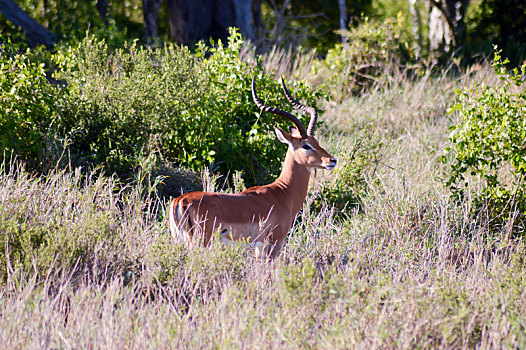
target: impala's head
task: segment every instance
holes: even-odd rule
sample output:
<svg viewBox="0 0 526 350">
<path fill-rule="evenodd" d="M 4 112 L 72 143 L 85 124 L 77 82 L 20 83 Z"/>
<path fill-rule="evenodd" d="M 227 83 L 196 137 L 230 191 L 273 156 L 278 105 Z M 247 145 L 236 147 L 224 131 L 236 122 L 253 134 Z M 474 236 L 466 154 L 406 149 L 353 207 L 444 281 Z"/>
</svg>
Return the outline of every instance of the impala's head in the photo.
<svg viewBox="0 0 526 350">
<path fill-rule="evenodd" d="M 318 140 L 313 136 L 307 136 L 307 138 L 302 138 L 300 134 L 296 128 L 292 128 L 289 134 L 279 128 L 275 128 L 275 132 L 278 139 L 283 143 L 287 144 L 294 157 L 294 159 L 297 163 L 305 166 L 311 168 L 327 169 L 330 170 L 336 166 L 337 160 L 324 149 L 320 146 Z"/>
<path fill-rule="evenodd" d="M 283 78 L 281 80 L 284 92 L 287 99 L 295 108 L 310 115 L 310 121 L 307 130 L 303 125 L 294 115 L 288 112 L 272 107 L 265 106 L 258 97 L 255 90 L 255 78 L 252 79 L 252 95 L 255 103 L 261 110 L 285 117 L 293 123 L 296 127 L 290 129 L 289 134 L 279 128 L 275 128 L 276 135 L 281 142 L 287 144 L 294 157 L 294 159 L 297 163 L 310 168 L 333 169 L 337 163 L 336 159 L 320 146 L 314 135 L 318 116 L 315 108 L 303 105 L 292 98 L 289 93 L 285 85 Z"/>
</svg>

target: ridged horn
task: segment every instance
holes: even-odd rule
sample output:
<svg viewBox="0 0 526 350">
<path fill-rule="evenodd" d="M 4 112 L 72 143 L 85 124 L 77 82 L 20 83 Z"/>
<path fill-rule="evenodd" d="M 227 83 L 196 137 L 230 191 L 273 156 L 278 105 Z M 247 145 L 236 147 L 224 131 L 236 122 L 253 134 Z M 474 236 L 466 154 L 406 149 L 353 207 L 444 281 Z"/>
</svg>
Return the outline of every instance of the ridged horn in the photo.
<svg viewBox="0 0 526 350">
<path fill-rule="evenodd" d="M 307 136 L 314 136 L 314 134 L 317 122 L 318 114 L 316 109 L 312 107 L 306 106 L 298 102 L 292 98 L 285 85 L 283 77 L 281 77 L 281 81 L 284 92 L 287 99 L 295 108 L 306 113 L 310 114 L 310 120 L 309 125 L 307 129 Z"/>
<path fill-rule="evenodd" d="M 255 75 L 252 80 L 252 84 L 251 86 L 253 99 L 258 108 L 259 108 L 263 111 L 267 112 L 284 117 L 291 121 L 296 127 L 300 133 L 302 138 L 307 138 L 308 134 L 304 126 L 297 117 L 290 113 L 274 107 L 265 106 L 259 98 L 256 93 L 255 86 Z"/>
</svg>

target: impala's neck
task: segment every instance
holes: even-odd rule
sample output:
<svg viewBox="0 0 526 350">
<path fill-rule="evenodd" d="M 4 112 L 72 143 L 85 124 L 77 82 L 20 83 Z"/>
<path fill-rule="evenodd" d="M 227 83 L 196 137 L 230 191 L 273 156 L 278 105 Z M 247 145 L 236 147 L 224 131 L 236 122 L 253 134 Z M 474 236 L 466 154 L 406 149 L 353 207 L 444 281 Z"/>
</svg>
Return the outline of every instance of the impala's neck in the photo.
<svg viewBox="0 0 526 350">
<path fill-rule="evenodd" d="M 301 208 L 307 193 L 311 171 L 308 167 L 298 164 L 294 159 L 293 152 L 289 149 L 287 152 L 280 176 L 276 179 L 277 180 L 273 183 L 284 191 L 290 201 L 291 207 L 295 215 Z"/>
</svg>

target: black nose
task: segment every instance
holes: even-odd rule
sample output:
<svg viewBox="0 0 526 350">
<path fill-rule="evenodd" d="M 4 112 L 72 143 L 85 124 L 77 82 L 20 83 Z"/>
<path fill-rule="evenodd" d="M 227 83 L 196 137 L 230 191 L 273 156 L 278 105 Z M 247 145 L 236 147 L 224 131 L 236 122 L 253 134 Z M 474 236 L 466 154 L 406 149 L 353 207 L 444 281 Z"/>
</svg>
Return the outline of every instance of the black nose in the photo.
<svg viewBox="0 0 526 350">
<path fill-rule="evenodd" d="M 331 163 L 336 164 L 337 162 L 337 160 L 333 158 L 330 159 Z"/>
</svg>

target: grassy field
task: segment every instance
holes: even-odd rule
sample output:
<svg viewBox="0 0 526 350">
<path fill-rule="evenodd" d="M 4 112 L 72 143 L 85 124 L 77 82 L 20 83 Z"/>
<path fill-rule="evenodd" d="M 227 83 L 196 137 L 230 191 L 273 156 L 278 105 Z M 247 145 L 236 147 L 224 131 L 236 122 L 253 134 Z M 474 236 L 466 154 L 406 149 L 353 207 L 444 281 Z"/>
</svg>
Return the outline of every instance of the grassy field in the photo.
<svg viewBox="0 0 526 350">
<path fill-rule="evenodd" d="M 311 181 L 311 191 L 280 256 L 272 262 L 257 261 L 244 247 L 215 245 L 208 249 L 199 248 L 188 251 L 171 241 L 166 218 L 166 202 L 158 198 L 145 179 L 123 188 L 117 179 L 57 170 L 44 177 L 31 175 L 15 162 L 0 172 L 0 227 L 5 265 L 0 292 L 0 342 L 3 348 L 313 348 L 526 348 L 526 240 L 511 235 L 511 225 L 495 235 L 482 211 L 474 216 L 469 196 L 461 203 L 454 202 L 443 182 L 444 166 L 439 159 L 448 143 L 449 128 L 459 117 L 446 111 L 455 101 L 455 91 L 476 81 L 491 85 L 499 81 L 489 64 L 476 66 L 460 74 L 423 74 L 419 79 L 409 79 L 402 72 L 378 81 L 362 96 L 340 96 L 341 102 L 323 102 L 319 136 L 321 144 L 339 159 L 338 170 L 332 173 L 318 171 Z M 309 79 L 306 60 L 295 67 L 295 75 Z M 358 199 L 347 206 L 333 206 L 339 195 Z M 340 185 L 346 175 L 360 192 L 355 194 Z M 10 250 L 33 252 L 12 262 L 9 254 Z M 267 58 L 268 72 L 281 58 L 274 57 Z M 314 86 L 321 81 L 312 78 Z"/>
</svg>

